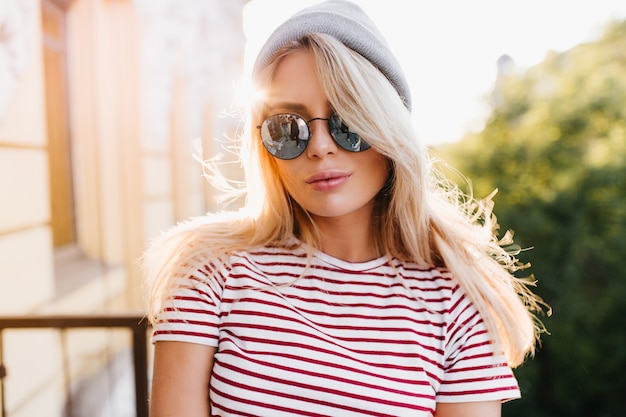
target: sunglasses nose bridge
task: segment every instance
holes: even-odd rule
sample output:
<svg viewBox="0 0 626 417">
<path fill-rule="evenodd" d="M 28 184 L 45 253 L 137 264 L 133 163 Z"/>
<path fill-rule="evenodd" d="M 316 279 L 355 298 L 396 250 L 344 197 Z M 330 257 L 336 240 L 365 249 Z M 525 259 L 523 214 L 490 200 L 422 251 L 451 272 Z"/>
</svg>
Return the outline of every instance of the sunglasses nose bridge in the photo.
<svg viewBox="0 0 626 417">
<path fill-rule="evenodd" d="M 307 125 L 309 128 L 309 133 L 310 137 L 306 152 L 311 156 L 321 156 L 337 152 L 337 145 L 333 136 L 330 130 L 329 118 L 314 118 L 307 121 Z M 312 125 L 312 122 L 317 122 L 317 126 Z M 323 124 L 319 122 L 325 122 Z"/>
<path fill-rule="evenodd" d="M 312 127 L 313 122 L 318 121 L 324 121 L 326 122 L 325 126 L 330 130 L 329 120 L 331 120 L 329 118 L 325 118 L 317 117 L 318 118 L 313 118 L 306 121 L 306 125 L 309 132 L 309 136 L 313 136 L 313 133 L 316 129 Z"/>
</svg>

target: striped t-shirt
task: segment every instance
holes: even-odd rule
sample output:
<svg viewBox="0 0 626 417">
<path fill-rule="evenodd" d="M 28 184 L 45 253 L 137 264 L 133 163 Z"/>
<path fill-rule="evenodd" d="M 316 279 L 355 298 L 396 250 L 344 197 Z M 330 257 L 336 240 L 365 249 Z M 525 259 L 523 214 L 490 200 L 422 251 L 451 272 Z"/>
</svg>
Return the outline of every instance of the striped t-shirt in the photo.
<svg viewBox="0 0 626 417">
<path fill-rule="evenodd" d="M 265 248 L 234 254 L 216 263 L 204 263 L 191 275 L 162 312 L 154 330 L 153 341 L 181 341 L 217 347 L 209 390 L 212 416 L 433 416 L 437 402 L 466 402 L 513 399 L 520 396 L 517 382 L 502 356 L 493 354 L 489 337 L 479 314 L 447 271 L 392 259 L 382 258 L 362 263 L 349 263 L 317 251 L 307 268 L 306 249 Z"/>
</svg>

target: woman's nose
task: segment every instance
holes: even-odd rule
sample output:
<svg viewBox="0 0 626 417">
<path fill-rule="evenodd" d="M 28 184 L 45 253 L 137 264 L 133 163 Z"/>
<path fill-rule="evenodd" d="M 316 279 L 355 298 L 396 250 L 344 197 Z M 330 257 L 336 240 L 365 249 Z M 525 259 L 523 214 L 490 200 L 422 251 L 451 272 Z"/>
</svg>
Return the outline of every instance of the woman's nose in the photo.
<svg viewBox="0 0 626 417">
<path fill-rule="evenodd" d="M 317 119 L 310 122 L 310 135 L 309 142 L 306 149 L 307 155 L 312 158 L 315 157 L 324 157 L 324 156 L 336 153 L 338 149 L 336 144 L 330 133 L 327 119 Z"/>
</svg>

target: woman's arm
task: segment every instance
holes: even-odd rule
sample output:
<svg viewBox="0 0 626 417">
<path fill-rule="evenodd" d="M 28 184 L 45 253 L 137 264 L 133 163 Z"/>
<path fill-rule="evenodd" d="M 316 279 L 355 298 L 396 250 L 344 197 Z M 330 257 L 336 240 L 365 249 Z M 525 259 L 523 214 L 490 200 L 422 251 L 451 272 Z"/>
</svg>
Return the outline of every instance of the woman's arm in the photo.
<svg viewBox="0 0 626 417">
<path fill-rule="evenodd" d="M 451 403 L 437 403 L 435 417 L 501 417 L 501 401 L 487 401 L 485 402 Z"/>
<path fill-rule="evenodd" d="M 150 407 L 150 417 L 175 417 L 179 416 L 194 417 L 208 417 L 210 412 L 209 401 L 209 382 L 213 365 L 213 360 L 216 348 L 204 345 L 182 342 L 159 341 L 155 343 L 152 388 Z"/>
</svg>

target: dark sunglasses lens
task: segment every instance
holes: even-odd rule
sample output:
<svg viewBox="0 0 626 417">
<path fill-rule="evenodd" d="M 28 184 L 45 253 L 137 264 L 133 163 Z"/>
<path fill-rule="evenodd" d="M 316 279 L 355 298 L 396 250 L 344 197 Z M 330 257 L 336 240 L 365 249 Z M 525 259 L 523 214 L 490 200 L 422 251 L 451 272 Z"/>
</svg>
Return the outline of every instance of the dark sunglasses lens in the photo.
<svg viewBox="0 0 626 417">
<path fill-rule="evenodd" d="M 347 151 L 356 152 L 367 150 L 371 147 L 368 143 L 361 139 L 359 135 L 353 132 L 345 125 L 340 117 L 335 113 L 330 116 L 329 125 L 330 132 L 337 144 Z"/>
<path fill-rule="evenodd" d="M 306 122 L 300 116 L 289 114 L 278 114 L 268 118 L 261 124 L 260 131 L 262 141 L 266 149 L 275 157 L 286 160 L 296 158 L 304 152 L 309 136 L 309 131 Z"/>
</svg>

